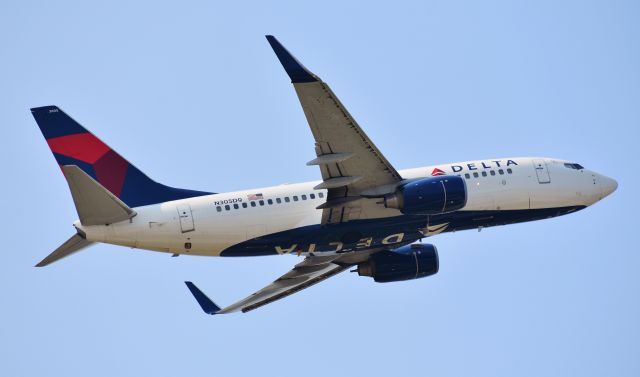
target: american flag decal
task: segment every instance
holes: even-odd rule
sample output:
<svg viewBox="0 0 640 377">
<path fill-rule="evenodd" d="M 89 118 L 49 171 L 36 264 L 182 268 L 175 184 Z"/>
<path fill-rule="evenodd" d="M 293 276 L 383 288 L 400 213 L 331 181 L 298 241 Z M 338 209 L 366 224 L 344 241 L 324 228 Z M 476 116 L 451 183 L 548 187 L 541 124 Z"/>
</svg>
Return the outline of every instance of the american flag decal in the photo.
<svg viewBox="0 0 640 377">
<path fill-rule="evenodd" d="M 258 194 L 253 194 L 247 195 L 248 200 L 250 201 L 259 200 L 263 199 L 263 194 L 261 193 L 256 193 Z"/>
</svg>

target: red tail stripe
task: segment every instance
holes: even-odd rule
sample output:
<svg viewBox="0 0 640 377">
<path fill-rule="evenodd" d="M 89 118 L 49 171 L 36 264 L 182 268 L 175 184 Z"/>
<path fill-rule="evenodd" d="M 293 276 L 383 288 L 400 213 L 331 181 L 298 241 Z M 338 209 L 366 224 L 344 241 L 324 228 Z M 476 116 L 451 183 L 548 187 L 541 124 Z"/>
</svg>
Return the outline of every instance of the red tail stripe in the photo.
<svg viewBox="0 0 640 377">
<path fill-rule="evenodd" d="M 98 160 L 93 166 L 98 180 L 104 187 L 118 197 L 120 197 L 129 165 L 128 162 L 115 152 L 111 150 Z"/>
<path fill-rule="evenodd" d="M 89 133 L 81 133 L 53 138 L 47 140 L 50 147 L 53 152 L 92 164 L 96 162 L 101 157 L 107 153 L 110 149 L 107 145 L 102 142 L 93 135 Z"/>
</svg>

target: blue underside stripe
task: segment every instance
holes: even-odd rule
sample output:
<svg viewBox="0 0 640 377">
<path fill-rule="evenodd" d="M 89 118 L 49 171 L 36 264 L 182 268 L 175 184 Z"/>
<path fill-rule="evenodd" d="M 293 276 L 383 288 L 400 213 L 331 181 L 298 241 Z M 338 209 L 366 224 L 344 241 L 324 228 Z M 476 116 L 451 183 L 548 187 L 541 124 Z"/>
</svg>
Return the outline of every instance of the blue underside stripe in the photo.
<svg viewBox="0 0 640 377">
<path fill-rule="evenodd" d="M 335 245 L 328 245 L 333 242 L 343 242 L 343 252 L 355 250 L 360 239 L 372 237 L 376 243 L 385 237 L 395 234 L 403 233 L 402 241 L 387 246 L 393 248 L 412 243 L 426 236 L 418 230 L 430 225 L 448 224 L 444 232 L 457 231 L 539 220 L 571 213 L 585 208 L 585 206 L 572 206 L 568 207 L 518 210 L 482 211 L 460 211 L 434 216 L 404 216 L 380 219 L 350 221 L 342 224 L 324 226 L 318 225 L 312 225 L 275 233 L 253 239 L 232 246 L 222 251 L 221 256 L 237 257 L 246 256 L 262 256 L 278 254 L 276 250 L 276 245 L 289 250 L 295 243 L 297 247 L 291 250 L 295 253 L 300 249 L 304 251 L 309 250 L 309 244 L 315 244 L 317 252 L 335 250 Z"/>
</svg>

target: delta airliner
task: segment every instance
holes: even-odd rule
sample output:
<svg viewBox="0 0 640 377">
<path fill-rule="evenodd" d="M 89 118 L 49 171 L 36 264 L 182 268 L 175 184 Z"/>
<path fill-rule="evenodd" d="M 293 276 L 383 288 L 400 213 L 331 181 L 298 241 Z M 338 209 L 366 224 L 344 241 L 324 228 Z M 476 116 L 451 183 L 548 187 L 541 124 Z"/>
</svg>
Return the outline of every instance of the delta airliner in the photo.
<svg viewBox="0 0 640 377">
<path fill-rule="evenodd" d="M 544 219 L 576 212 L 599 201 L 617 189 L 617 181 L 587 169 L 574 161 L 540 157 L 511 157 L 450 163 L 397 171 L 363 131 L 326 83 L 303 66 L 272 36 L 266 37 L 292 82 L 315 140 L 315 158 L 306 164 L 319 167 L 322 179 L 318 181 L 224 193 L 215 193 L 174 188 L 153 181 L 56 106 L 32 108 L 32 113 L 68 183 L 79 218 L 74 224 L 77 233 L 38 264 L 42 267 L 98 242 L 181 255 L 220 256 L 236 257 L 292 254 L 305 257 L 289 271 L 269 285 L 237 303 L 220 308 L 190 281 L 185 283 L 204 311 L 209 314 L 249 311 L 294 293 L 348 269 L 379 282 L 390 282 L 421 278 L 438 273 L 439 265 L 436 247 L 421 240 L 442 233 Z"/>
</svg>

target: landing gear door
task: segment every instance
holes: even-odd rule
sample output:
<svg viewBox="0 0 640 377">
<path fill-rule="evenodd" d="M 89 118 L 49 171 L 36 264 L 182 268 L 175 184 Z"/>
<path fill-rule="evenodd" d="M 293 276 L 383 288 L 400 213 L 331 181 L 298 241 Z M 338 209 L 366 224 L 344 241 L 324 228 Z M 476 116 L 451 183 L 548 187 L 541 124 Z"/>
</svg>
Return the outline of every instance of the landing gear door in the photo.
<svg viewBox="0 0 640 377">
<path fill-rule="evenodd" d="M 180 223 L 182 233 L 191 232 L 189 231 L 194 231 L 194 220 L 193 220 L 191 208 L 189 204 L 181 204 L 177 206 Z"/>
<path fill-rule="evenodd" d="M 534 159 L 533 162 L 537 177 L 539 183 L 542 184 L 546 183 L 550 183 L 550 177 L 549 173 L 548 168 L 545 161 L 541 159 Z"/>
</svg>

